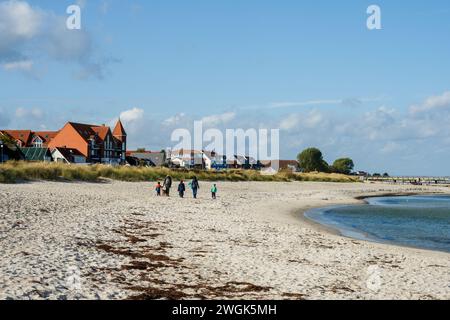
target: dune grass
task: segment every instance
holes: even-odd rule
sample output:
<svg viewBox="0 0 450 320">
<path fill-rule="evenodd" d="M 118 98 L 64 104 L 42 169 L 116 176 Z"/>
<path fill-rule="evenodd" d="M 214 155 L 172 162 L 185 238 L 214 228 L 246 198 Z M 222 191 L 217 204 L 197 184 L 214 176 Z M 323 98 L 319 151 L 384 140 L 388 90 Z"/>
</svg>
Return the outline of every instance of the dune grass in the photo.
<svg viewBox="0 0 450 320">
<path fill-rule="evenodd" d="M 28 162 L 13 161 L 0 165 L 0 183 L 15 183 L 25 181 L 37 181 L 41 180 L 50 181 L 79 181 L 98 182 L 104 179 L 135 182 L 144 181 L 159 181 L 164 179 L 168 175 L 172 176 L 174 180 L 188 180 L 196 176 L 202 181 L 269 181 L 278 182 L 299 181 L 344 182 L 356 182 L 359 180 L 354 177 L 336 174 L 316 173 L 293 173 L 289 171 L 282 171 L 274 175 L 262 175 L 259 171 L 247 170 L 203 171 L 174 170 L 166 168 L 152 168 L 138 167 L 98 165 L 81 166 L 56 163 Z"/>
</svg>

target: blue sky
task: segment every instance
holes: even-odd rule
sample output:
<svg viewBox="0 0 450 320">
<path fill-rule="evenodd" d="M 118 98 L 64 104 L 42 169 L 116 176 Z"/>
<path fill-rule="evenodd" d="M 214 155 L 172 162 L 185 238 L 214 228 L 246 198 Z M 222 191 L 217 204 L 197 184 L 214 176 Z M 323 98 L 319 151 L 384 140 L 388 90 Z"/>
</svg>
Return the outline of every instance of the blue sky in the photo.
<svg viewBox="0 0 450 320">
<path fill-rule="evenodd" d="M 121 1 L 117 0 L 25 1 L 0 1 L 0 128 L 58 129 L 67 121 L 110 123 L 121 114 L 129 131 L 131 146 L 158 149 L 169 146 L 170 134 L 174 128 L 192 126 L 193 120 L 208 119 L 218 128 L 281 128 L 281 157 L 292 158 L 305 147 L 319 146 L 328 162 L 345 155 L 354 158 L 359 170 L 386 171 L 395 174 L 450 175 L 446 160 L 450 155 L 450 40 L 450 3 L 446 1 L 262 1 Z M 77 2 L 82 8 L 82 31 L 64 30 L 67 6 Z M 383 30 L 369 31 L 366 27 L 366 8 L 372 4 L 380 5 Z"/>
</svg>

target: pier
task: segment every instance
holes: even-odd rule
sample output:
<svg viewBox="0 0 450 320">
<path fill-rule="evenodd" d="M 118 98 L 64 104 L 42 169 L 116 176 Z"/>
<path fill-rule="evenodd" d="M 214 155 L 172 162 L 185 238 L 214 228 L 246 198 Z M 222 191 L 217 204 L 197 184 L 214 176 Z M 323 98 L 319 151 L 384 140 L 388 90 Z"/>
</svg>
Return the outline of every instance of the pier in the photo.
<svg viewBox="0 0 450 320">
<path fill-rule="evenodd" d="M 386 183 L 391 184 L 414 185 L 429 185 L 446 186 L 450 186 L 450 177 L 421 177 L 404 176 L 400 177 L 365 177 L 363 181 L 371 182 Z"/>
</svg>

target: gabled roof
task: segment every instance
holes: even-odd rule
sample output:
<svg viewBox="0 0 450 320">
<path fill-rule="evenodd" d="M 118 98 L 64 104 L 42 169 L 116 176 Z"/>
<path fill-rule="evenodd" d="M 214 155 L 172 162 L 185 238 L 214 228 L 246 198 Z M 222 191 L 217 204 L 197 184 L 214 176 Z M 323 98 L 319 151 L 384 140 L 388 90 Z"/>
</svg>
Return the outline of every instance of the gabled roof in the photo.
<svg viewBox="0 0 450 320">
<path fill-rule="evenodd" d="M 122 123 L 120 119 L 117 122 L 115 127 L 113 131 L 113 135 L 116 136 L 125 136 L 127 135 Z"/>
<path fill-rule="evenodd" d="M 101 140 L 105 140 L 107 136 L 110 131 L 110 128 L 106 126 L 92 126 L 92 130 L 97 133 L 98 136 Z"/>
<path fill-rule="evenodd" d="M 60 131 L 37 131 L 39 132 L 34 132 L 35 137 L 36 136 L 38 136 L 45 142 L 43 143 L 47 143 L 51 141 L 59 132 Z"/>
<path fill-rule="evenodd" d="M 101 138 L 98 136 L 98 132 L 93 128 L 97 128 L 100 126 L 78 123 L 68 122 L 68 125 L 72 126 L 77 132 L 85 141 L 85 142 L 89 142 L 92 139 L 96 139 Z"/>
<path fill-rule="evenodd" d="M 28 145 L 32 136 L 32 131 L 30 130 L 4 130 L 1 132 L 5 133 L 15 140 L 20 140 L 23 144 Z"/>
<path fill-rule="evenodd" d="M 68 148 L 58 147 L 54 149 L 58 151 L 68 162 L 74 162 L 74 156 L 85 157 L 83 154 L 76 149 L 70 148 Z"/>
</svg>

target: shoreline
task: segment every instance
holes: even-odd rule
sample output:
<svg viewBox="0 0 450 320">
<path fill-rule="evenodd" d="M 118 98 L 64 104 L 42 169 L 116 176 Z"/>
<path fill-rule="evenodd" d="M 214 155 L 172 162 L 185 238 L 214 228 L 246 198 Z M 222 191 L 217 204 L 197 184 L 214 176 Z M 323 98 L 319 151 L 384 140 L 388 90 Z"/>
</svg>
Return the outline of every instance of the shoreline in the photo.
<svg viewBox="0 0 450 320">
<path fill-rule="evenodd" d="M 296 217 L 302 221 L 302 222 L 309 225 L 319 231 L 346 238 L 358 241 L 361 241 L 378 244 L 403 248 L 407 248 L 429 252 L 436 252 L 450 255 L 450 252 L 445 251 L 412 246 L 380 239 L 367 237 L 366 239 L 360 239 L 355 237 L 347 236 L 338 228 L 323 224 L 307 217 L 306 213 L 312 210 L 319 209 L 325 209 L 340 206 L 349 206 L 359 204 L 369 205 L 366 199 L 374 198 L 393 197 L 415 196 L 450 195 L 450 194 L 441 192 L 421 193 L 412 193 L 406 192 L 404 193 L 388 193 L 377 195 L 363 196 L 358 196 L 354 198 L 359 203 L 333 204 L 326 206 L 319 206 L 307 209 L 298 209 L 300 210 Z M 357 230 L 362 233 L 363 231 Z"/>
</svg>

